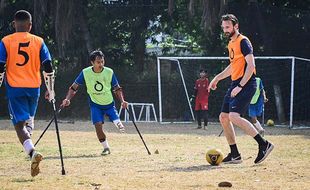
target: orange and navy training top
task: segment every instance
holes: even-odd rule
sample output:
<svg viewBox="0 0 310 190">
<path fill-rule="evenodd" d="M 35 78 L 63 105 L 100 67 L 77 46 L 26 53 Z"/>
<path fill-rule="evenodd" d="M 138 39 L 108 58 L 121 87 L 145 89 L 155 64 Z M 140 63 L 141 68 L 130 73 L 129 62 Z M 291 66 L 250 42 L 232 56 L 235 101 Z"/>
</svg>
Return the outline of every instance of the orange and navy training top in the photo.
<svg viewBox="0 0 310 190">
<path fill-rule="evenodd" d="M 27 32 L 17 32 L 3 38 L 0 44 L 0 64 L 6 64 L 6 80 L 9 86 L 15 88 L 36 88 L 40 87 L 41 83 L 41 77 L 40 68 L 41 64 L 47 60 L 51 60 L 51 57 L 47 48 L 44 43 L 42 38 Z"/>
<path fill-rule="evenodd" d="M 231 80 L 234 81 L 240 79 L 244 76 L 247 64 L 245 58 L 245 56 L 249 54 L 253 54 L 253 49 L 251 43 L 247 37 L 240 34 L 239 34 L 235 40 L 230 40 L 228 46 L 229 56 L 231 67 Z M 256 70 L 254 70 L 254 74 L 256 74 Z"/>
</svg>

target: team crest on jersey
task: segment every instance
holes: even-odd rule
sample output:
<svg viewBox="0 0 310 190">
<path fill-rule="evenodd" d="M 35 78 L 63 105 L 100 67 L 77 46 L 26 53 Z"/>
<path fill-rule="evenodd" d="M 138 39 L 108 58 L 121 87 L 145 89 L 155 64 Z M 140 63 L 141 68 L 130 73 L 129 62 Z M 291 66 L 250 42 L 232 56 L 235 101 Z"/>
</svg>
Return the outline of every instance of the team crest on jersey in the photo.
<svg viewBox="0 0 310 190">
<path fill-rule="evenodd" d="M 97 92 L 99 92 L 103 90 L 103 84 L 98 81 L 97 80 L 95 85 L 94 88 Z"/>
</svg>

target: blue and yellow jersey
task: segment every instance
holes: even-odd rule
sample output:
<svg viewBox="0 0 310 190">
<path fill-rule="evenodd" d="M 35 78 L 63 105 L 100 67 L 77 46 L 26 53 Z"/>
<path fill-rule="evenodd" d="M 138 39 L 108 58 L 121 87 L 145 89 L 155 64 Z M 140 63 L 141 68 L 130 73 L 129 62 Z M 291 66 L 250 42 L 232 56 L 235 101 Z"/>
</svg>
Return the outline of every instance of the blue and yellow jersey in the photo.
<svg viewBox="0 0 310 190">
<path fill-rule="evenodd" d="M 17 94 L 21 95 L 28 94 L 36 94 L 39 92 L 39 88 L 41 84 L 41 77 L 40 68 L 41 64 L 49 60 L 51 61 L 51 57 L 49 52 L 42 38 L 27 32 L 17 32 L 3 38 L 0 43 L 0 64 L 6 64 L 6 83 L 8 95 L 17 96 Z"/>
<path fill-rule="evenodd" d="M 103 85 L 105 83 L 109 83 L 112 88 L 118 86 L 119 84 L 116 76 L 113 71 L 111 72 L 113 72 L 111 77 L 105 77 L 101 75 L 107 75 L 107 72 L 102 71 L 102 73 L 97 73 L 93 72 L 91 67 L 86 68 L 86 69 L 92 71 L 90 74 L 94 76 L 94 78 L 88 77 L 88 80 L 93 80 L 94 84 L 93 85 L 95 89 L 96 84 L 98 83 Z M 92 87 L 85 82 L 87 82 L 85 76 L 85 69 L 78 75 L 79 76 L 75 79 L 75 83 L 79 85 L 85 85 L 86 83 L 86 88 L 90 88 Z M 90 105 L 92 105 L 103 109 L 107 109 L 108 108 L 112 105 L 114 105 L 114 101 L 112 99 L 112 103 L 110 104 L 105 105 L 94 102 L 90 96 L 89 91 L 90 93 L 90 89 L 87 89 L 87 90 L 89 97 Z M 109 96 L 108 93 L 104 93 L 100 96 Z M 112 70 L 110 68 L 106 67 L 104 67 L 104 69 L 108 70 Z M 102 80 L 106 80 L 109 79 L 109 81 L 99 81 Z M 91 81 L 88 81 L 88 83 L 91 83 Z M 111 93 L 111 89 L 107 89 L 110 91 Z M 100 89 L 102 88 L 97 87 Z M 103 79 L 98 79 L 101 78 Z M 105 97 L 101 97 L 103 98 Z"/>
<path fill-rule="evenodd" d="M 252 54 L 253 52 L 252 46 L 248 38 L 240 34 L 239 34 L 237 38 L 234 40 L 230 40 L 228 47 L 230 61 L 231 67 L 231 80 L 234 81 L 239 79 L 243 77 L 245 72 L 246 67 L 246 63 L 245 56 L 249 54 Z M 254 70 L 254 74 L 256 74 L 256 70 Z"/>
</svg>

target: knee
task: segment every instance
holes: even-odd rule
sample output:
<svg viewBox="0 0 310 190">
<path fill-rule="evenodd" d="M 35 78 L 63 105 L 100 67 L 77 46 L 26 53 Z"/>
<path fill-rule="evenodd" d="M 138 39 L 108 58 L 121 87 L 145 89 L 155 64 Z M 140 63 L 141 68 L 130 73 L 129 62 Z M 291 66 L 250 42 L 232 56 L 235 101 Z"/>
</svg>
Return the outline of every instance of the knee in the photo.
<svg viewBox="0 0 310 190">
<path fill-rule="evenodd" d="M 96 123 L 94 125 L 96 129 L 96 130 L 101 129 L 102 129 L 102 123 L 100 122 Z"/>
<path fill-rule="evenodd" d="M 257 121 L 256 117 L 252 117 L 251 120 L 252 123 L 256 123 Z"/>
<path fill-rule="evenodd" d="M 222 123 L 229 120 L 228 114 L 226 113 L 222 113 L 219 115 L 219 119 L 221 123 Z"/>
<path fill-rule="evenodd" d="M 229 113 L 229 120 L 234 123 L 238 120 L 239 117 L 240 119 L 240 115 L 236 113 Z"/>
</svg>

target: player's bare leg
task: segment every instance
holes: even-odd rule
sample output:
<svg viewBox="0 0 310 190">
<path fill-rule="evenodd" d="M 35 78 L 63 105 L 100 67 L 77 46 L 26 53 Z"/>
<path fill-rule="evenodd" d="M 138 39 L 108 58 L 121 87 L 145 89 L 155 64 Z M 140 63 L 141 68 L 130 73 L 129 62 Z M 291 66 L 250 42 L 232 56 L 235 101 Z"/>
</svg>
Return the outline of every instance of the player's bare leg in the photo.
<svg viewBox="0 0 310 190">
<path fill-rule="evenodd" d="M 252 122 L 254 126 L 257 130 L 259 133 L 260 134 L 263 136 L 264 136 L 264 133 L 265 131 L 258 120 L 257 121 L 257 117 L 253 117 L 251 118 L 251 122 Z"/>
<path fill-rule="evenodd" d="M 32 132 L 34 128 L 34 118 L 35 117 L 31 116 L 30 117 L 27 121 L 26 119 L 26 124 L 25 125 L 27 130 L 30 135 L 31 137 L 32 135 L 32 133 L 34 132 Z"/>
<path fill-rule="evenodd" d="M 105 156 L 111 153 L 110 150 L 110 148 L 108 142 L 106 138 L 106 136 L 103 130 L 103 126 L 102 122 L 99 122 L 95 124 L 96 133 L 99 141 L 102 145 L 104 150 L 103 151 L 101 154 L 101 155 Z"/>
<path fill-rule="evenodd" d="M 241 117 L 239 113 L 234 112 L 230 112 L 232 113 L 229 113 L 229 120 L 235 125 L 239 127 L 247 134 L 253 137 L 257 135 L 258 133 L 257 131 L 251 123 L 247 120 Z"/>
<path fill-rule="evenodd" d="M 232 113 L 229 113 L 229 118 L 232 123 L 236 125 L 242 129 L 245 133 L 253 137 L 257 142 L 259 146 L 259 151 L 257 157 L 254 162 L 255 163 L 257 164 L 262 162 L 270 153 L 273 150 L 274 146 L 273 144 L 267 141 L 260 135 L 252 124 L 247 120 L 241 117 L 239 113 L 234 112 L 230 112 Z"/>
<path fill-rule="evenodd" d="M 229 114 L 227 113 L 222 112 L 219 117 L 220 122 L 223 128 L 224 134 L 228 143 L 230 147 L 231 151 L 223 160 L 223 163 L 228 163 L 237 164 L 242 162 L 241 156 L 238 150 L 236 143 L 235 133 L 234 128 L 230 120 L 229 119 Z"/>
<path fill-rule="evenodd" d="M 19 139 L 19 140 L 23 146 L 26 153 L 30 156 L 31 160 L 31 176 L 33 176 L 33 177 L 39 174 L 40 172 L 40 170 L 39 165 L 43 158 L 43 156 L 38 152 L 36 152 L 34 146 L 30 137 L 30 135 L 25 126 L 25 122 L 18 122 L 15 126 L 15 130 Z"/>
</svg>

